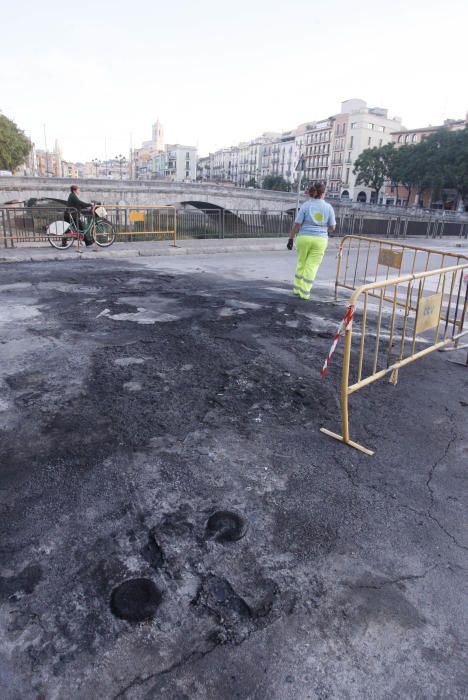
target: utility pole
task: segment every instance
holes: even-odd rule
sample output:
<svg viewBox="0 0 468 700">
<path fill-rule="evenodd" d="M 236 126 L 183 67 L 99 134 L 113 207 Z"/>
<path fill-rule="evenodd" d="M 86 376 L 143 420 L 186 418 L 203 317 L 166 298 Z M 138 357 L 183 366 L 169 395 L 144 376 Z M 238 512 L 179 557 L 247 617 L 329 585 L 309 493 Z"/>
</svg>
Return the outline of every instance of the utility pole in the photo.
<svg viewBox="0 0 468 700">
<path fill-rule="evenodd" d="M 46 177 L 49 177 L 49 166 L 48 151 L 47 142 L 46 131 L 46 127 L 45 123 L 43 124 L 44 136 L 45 147 L 46 163 Z"/>
<path fill-rule="evenodd" d="M 302 179 L 302 175 L 304 171 L 304 167 L 305 161 L 304 156 L 301 154 L 298 162 L 295 169 L 298 174 L 297 194 L 296 205 L 296 217 L 300 207 L 301 185 Z"/>
</svg>

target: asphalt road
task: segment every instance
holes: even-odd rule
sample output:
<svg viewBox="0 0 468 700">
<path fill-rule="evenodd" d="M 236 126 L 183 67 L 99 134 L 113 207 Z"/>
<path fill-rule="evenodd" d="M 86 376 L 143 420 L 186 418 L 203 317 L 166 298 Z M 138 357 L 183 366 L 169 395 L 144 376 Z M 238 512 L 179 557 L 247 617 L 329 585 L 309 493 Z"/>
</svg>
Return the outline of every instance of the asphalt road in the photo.
<svg viewBox="0 0 468 700">
<path fill-rule="evenodd" d="M 246 254 L 108 261 L 101 256 L 80 262 L 2 265 L 0 272 L 0 463 L 1 467 L 0 696 L 8 700 L 116 698 L 182 700 L 295 700 L 337 698 L 466 698 L 467 678 L 467 584 L 468 552 L 466 474 L 468 451 L 468 377 L 466 368 L 450 362 L 448 354 L 436 353 L 402 370 L 397 387 L 381 381 L 351 397 L 352 437 L 377 451 L 373 458 L 354 451 L 320 434 L 321 424 L 338 430 L 340 346 L 328 378 L 320 379 L 319 371 L 344 306 L 332 304 L 333 254 L 325 260 L 313 300 L 306 304 L 290 296 L 289 282 L 295 258 L 283 253 Z M 110 598 L 122 581 L 144 577 L 154 582 L 163 596 L 152 621 L 130 622 L 117 616 Z M 207 535 L 206 521 L 216 510 L 234 510 L 245 518 L 246 536 L 223 543 Z"/>
</svg>

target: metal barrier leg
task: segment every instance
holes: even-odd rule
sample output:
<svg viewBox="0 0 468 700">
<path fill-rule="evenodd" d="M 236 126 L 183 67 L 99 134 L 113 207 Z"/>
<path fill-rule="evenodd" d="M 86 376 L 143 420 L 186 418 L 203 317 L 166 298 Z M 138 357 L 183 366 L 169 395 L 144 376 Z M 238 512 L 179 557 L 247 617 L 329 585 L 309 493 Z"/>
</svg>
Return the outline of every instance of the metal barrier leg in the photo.
<svg viewBox="0 0 468 700">
<path fill-rule="evenodd" d="M 342 434 L 340 435 L 322 427 L 320 431 L 327 435 L 352 447 L 370 456 L 374 455 L 374 451 L 370 450 L 359 444 L 349 439 L 348 392 L 350 360 L 352 333 L 352 322 L 345 331 L 345 340 L 342 375 L 341 388 Z"/>
</svg>

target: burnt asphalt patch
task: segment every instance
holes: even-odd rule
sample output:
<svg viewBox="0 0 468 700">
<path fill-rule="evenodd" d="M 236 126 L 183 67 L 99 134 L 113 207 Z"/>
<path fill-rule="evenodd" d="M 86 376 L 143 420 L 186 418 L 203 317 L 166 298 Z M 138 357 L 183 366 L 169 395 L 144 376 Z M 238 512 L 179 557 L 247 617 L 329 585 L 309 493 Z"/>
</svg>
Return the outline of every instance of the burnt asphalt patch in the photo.
<svg viewBox="0 0 468 700">
<path fill-rule="evenodd" d="M 463 697 L 466 686 L 466 503 L 463 493 L 467 452 L 467 380 L 463 369 L 437 354 L 403 371 L 396 389 L 381 382 L 351 398 L 351 421 L 354 438 L 378 449 L 370 459 L 320 435 L 319 426 L 339 424 L 339 349 L 326 382 L 318 374 L 343 308 L 319 299 L 307 305 L 287 296 L 282 285 L 257 280 L 241 283 L 208 276 L 158 273 L 133 265 L 98 263 L 14 265 L 1 269 L 0 300 L 4 311 L 0 349 L 0 460 L 2 472 L 1 675 L 2 698 L 118 698 L 262 699 L 353 697 Z M 161 595 L 153 619 L 138 623 L 117 618 L 109 605 L 113 592 L 126 581 L 145 578 Z M 206 523 L 216 510 L 238 512 L 250 524 L 244 538 L 222 544 L 207 536 Z"/>
</svg>

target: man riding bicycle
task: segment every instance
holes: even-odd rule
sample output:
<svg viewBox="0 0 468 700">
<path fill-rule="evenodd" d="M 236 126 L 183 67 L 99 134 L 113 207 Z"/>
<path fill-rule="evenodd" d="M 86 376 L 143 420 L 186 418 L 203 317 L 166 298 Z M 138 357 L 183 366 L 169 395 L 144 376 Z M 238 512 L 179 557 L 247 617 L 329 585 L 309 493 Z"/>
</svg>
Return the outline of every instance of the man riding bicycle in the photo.
<svg viewBox="0 0 468 700">
<path fill-rule="evenodd" d="M 93 209 L 93 204 L 85 202 L 79 199 L 80 189 L 80 185 L 72 185 L 70 188 L 70 193 L 67 201 L 68 207 L 65 213 L 64 218 L 67 223 L 73 223 L 76 227 L 77 230 L 83 231 L 86 227 L 86 222 L 80 213 L 92 213 Z M 86 246 L 93 245 L 94 240 L 90 239 L 85 235 L 84 240 Z"/>
</svg>

